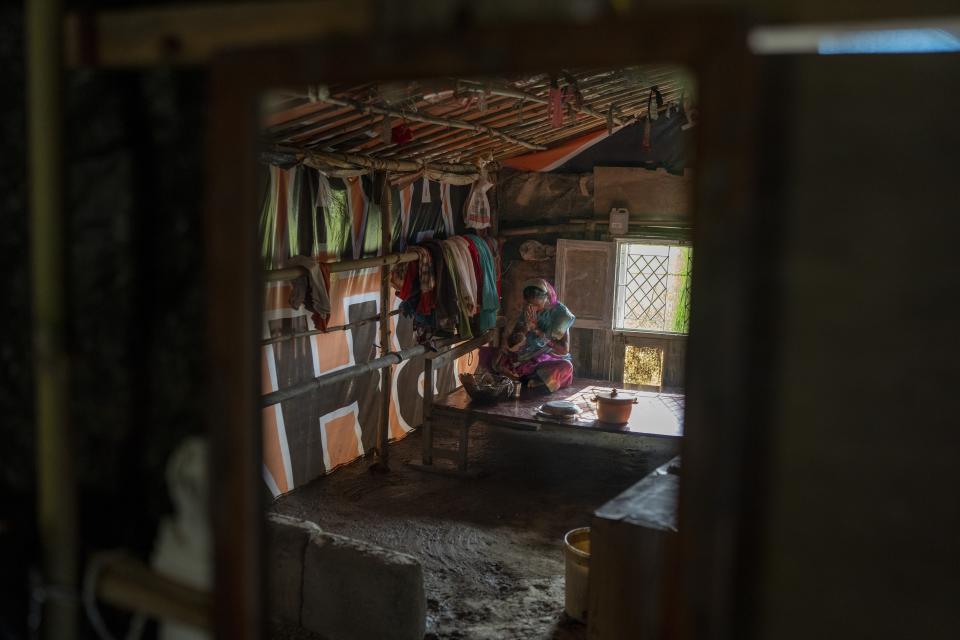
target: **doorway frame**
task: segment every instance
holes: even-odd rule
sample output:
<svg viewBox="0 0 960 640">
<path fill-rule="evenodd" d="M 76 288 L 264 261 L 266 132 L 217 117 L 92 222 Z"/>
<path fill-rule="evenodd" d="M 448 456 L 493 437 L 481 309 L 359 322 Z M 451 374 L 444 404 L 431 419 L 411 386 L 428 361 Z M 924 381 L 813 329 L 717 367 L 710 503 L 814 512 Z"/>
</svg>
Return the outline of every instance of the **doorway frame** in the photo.
<svg viewBox="0 0 960 640">
<path fill-rule="evenodd" d="M 753 557 L 743 546 L 745 518 L 758 507 L 753 475 L 745 465 L 747 452 L 755 452 L 761 439 L 757 422 L 764 402 L 750 395 L 754 380 L 763 373 L 769 353 L 755 329 L 755 310 L 767 308 L 756 247 L 765 228 L 756 204 L 759 64 L 747 49 L 748 22 L 730 13 L 653 13 L 576 25 L 537 23 L 494 29 L 469 29 L 455 32 L 368 36 L 230 52 L 217 57 L 210 66 L 204 223 L 207 300 L 207 408 L 211 450 L 211 505 L 214 530 L 214 627 L 219 637 L 237 639 L 259 638 L 265 629 L 263 546 L 265 490 L 262 484 L 259 341 L 262 327 L 263 277 L 258 252 L 257 154 L 259 150 L 258 113 L 261 97 L 267 90 L 325 83 L 535 72 L 573 66 L 602 66 L 664 62 L 685 64 L 697 76 L 700 118 L 694 192 L 692 303 L 686 372 L 686 414 L 681 479 L 680 526 L 667 593 L 665 615 L 676 638 L 735 638 L 735 628 L 749 604 Z"/>
</svg>

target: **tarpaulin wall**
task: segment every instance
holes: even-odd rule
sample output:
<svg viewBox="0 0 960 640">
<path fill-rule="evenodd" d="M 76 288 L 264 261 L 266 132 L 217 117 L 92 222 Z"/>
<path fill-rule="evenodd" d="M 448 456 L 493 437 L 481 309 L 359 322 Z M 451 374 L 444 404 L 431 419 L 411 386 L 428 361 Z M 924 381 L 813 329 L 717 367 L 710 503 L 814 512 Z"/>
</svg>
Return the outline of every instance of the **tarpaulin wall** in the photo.
<svg viewBox="0 0 960 640">
<path fill-rule="evenodd" d="M 381 253 L 380 180 L 369 176 L 326 180 L 311 168 L 299 166 L 288 169 L 270 166 L 261 217 L 264 268 L 279 269 L 292 255 L 306 255 L 328 260 L 361 258 Z M 275 497 L 358 458 L 374 448 L 382 399 L 380 370 L 298 396 L 262 410 L 264 481 Z M 261 346 L 263 394 L 378 357 L 379 322 L 372 322 L 345 330 L 297 338 Z M 404 190 L 393 190 L 393 244 L 397 250 L 428 232 L 440 237 L 463 233 L 462 210 L 469 188 L 429 182 L 430 200 L 423 203 L 423 180 Z M 378 316 L 380 301 L 380 268 L 330 274 L 331 327 Z M 390 439 L 400 439 L 421 422 L 424 361 L 422 356 L 393 366 L 390 418 Z M 263 337 L 267 338 L 315 330 L 309 311 L 289 308 L 290 282 L 267 283 L 265 294 Z M 445 392 L 458 386 L 457 373 L 474 369 L 476 358 L 471 354 L 441 367 L 434 383 L 436 392 Z M 395 315 L 391 319 L 391 351 L 415 345 L 411 320 Z M 390 307 L 396 310 L 400 302 L 391 294 Z"/>
<path fill-rule="evenodd" d="M 693 165 L 694 132 L 681 112 L 672 109 L 651 122 L 649 146 L 644 144 L 644 122 L 639 122 L 625 126 L 608 134 L 606 130 L 592 132 L 545 151 L 519 156 L 502 161 L 493 196 L 501 223 L 545 223 L 561 221 L 573 217 L 594 217 L 595 167 L 633 167 L 654 170 L 659 169 L 675 175 L 682 175 L 685 169 Z"/>
</svg>

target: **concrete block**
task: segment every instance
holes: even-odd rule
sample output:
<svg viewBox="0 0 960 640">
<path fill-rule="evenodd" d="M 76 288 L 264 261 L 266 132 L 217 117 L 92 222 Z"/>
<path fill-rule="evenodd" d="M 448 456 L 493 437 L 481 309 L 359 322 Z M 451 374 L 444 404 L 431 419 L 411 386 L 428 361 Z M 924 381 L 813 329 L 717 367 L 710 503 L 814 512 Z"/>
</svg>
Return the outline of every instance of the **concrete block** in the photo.
<svg viewBox="0 0 960 640">
<path fill-rule="evenodd" d="M 301 621 L 302 626 L 331 640 L 367 640 L 373 638 L 385 640 L 422 640 L 425 632 L 426 606 L 422 568 L 419 562 L 411 556 L 334 534 L 315 532 L 310 538 L 304 557 Z"/>
<path fill-rule="evenodd" d="M 271 514 L 267 516 L 265 569 L 267 580 L 267 596 L 268 616 L 300 625 L 301 621 L 303 570 L 304 554 L 311 536 L 322 533 L 320 529 L 313 523 L 277 514 Z"/>
</svg>

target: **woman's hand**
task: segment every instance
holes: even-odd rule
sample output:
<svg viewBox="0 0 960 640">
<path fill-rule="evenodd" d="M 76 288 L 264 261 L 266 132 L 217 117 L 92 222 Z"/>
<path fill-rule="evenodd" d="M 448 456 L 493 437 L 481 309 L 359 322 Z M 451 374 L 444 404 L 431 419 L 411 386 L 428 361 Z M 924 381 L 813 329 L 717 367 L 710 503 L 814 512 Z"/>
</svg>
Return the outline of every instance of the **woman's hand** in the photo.
<svg viewBox="0 0 960 640">
<path fill-rule="evenodd" d="M 551 351 L 557 355 L 566 355 L 569 351 L 569 333 L 565 333 L 561 339 L 557 340 L 551 340 L 547 343 L 551 347 Z"/>
</svg>

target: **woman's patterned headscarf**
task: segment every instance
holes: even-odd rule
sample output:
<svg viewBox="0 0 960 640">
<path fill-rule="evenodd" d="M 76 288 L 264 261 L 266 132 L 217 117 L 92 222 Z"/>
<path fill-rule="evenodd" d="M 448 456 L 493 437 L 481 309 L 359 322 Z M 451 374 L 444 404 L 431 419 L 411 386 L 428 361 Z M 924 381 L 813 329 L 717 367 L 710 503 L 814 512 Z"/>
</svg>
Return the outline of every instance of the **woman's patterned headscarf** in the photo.
<svg viewBox="0 0 960 640">
<path fill-rule="evenodd" d="M 530 279 L 524 282 L 523 287 L 524 290 L 530 287 L 542 290 L 547 296 L 550 305 L 555 305 L 557 302 L 557 295 L 553 286 L 543 278 L 537 278 L 533 279 Z"/>
</svg>

